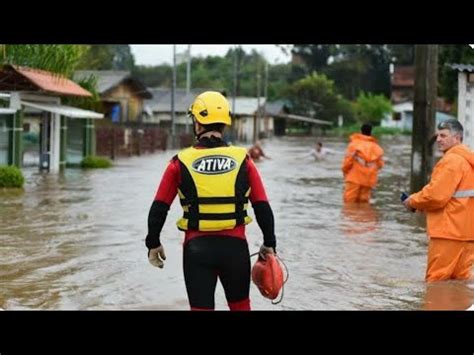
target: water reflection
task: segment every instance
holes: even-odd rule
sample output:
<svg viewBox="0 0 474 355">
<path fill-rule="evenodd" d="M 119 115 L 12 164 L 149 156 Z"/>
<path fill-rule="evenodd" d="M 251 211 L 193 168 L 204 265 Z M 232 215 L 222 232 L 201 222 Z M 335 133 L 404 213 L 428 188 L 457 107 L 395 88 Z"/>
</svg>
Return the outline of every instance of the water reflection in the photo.
<svg viewBox="0 0 474 355">
<path fill-rule="evenodd" d="M 342 232 L 347 236 L 355 236 L 365 234 L 371 232 L 376 233 L 380 228 L 380 215 L 377 209 L 368 203 L 361 203 L 353 202 L 351 203 L 344 203 L 344 204 L 341 210 L 342 214 L 341 227 Z"/>
<path fill-rule="evenodd" d="M 469 283 L 465 281 L 439 281 L 439 282 L 426 283 L 426 290 L 423 308 L 425 310 L 466 310 L 474 304 L 474 282 Z"/>
</svg>

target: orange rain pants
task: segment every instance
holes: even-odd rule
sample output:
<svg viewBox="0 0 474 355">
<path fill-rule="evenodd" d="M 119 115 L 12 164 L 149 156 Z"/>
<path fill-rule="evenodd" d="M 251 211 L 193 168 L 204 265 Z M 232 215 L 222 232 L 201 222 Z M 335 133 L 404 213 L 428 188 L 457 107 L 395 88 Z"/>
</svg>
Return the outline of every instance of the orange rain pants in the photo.
<svg viewBox="0 0 474 355">
<path fill-rule="evenodd" d="M 428 249 L 428 260 L 425 280 L 428 282 L 438 281 L 450 279 L 458 279 L 462 280 L 469 279 L 471 275 L 471 271 L 474 261 L 474 241 L 459 241 L 441 238 L 430 238 Z"/>
<path fill-rule="evenodd" d="M 345 202 L 369 202 L 370 197 L 372 188 L 367 186 L 363 186 L 352 182 L 346 182 L 345 185 L 344 194 L 343 198 Z"/>
</svg>

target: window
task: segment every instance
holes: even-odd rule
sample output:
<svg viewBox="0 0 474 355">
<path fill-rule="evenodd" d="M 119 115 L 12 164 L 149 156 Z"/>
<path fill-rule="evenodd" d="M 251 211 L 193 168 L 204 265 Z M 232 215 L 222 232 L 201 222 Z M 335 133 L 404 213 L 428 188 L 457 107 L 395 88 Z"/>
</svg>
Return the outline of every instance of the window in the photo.
<svg viewBox="0 0 474 355">
<path fill-rule="evenodd" d="M 401 112 L 393 112 L 393 113 L 392 117 L 393 121 L 401 121 Z"/>
<path fill-rule="evenodd" d="M 465 122 L 466 124 L 470 122 L 470 115 L 466 115 L 465 118 Z"/>
<path fill-rule="evenodd" d="M 466 107 L 470 107 L 471 101 L 470 100 L 466 100 Z"/>
</svg>

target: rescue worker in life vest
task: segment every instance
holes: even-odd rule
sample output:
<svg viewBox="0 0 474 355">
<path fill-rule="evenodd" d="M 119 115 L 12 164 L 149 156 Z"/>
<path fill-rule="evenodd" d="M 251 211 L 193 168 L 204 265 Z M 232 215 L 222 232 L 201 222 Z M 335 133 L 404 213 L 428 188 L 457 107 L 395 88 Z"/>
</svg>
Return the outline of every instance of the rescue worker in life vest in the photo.
<svg viewBox="0 0 474 355">
<path fill-rule="evenodd" d="M 462 144 L 463 136 L 463 127 L 455 118 L 439 123 L 436 142 L 443 156 L 434 167 L 430 182 L 420 191 L 409 196 L 403 203 L 408 210 L 414 209 L 425 212 L 427 217 L 427 234 L 429 238 L 427 267 L 425 279 L 428 282 L 451 279 L 469 279 L 474 260 L 474 152 Z"/>
<path fill-rule="evenodd" d="M 343 198 L 344 202 L 369 202 L 372 188 L 376 185 L 379 170 L 384 166 L 383 157 L 384 151 L 378 144 L 376 139 L 371 136 L 372 126 L 366 123 L 361 126 L 361 133 L 355 133 L 350 136 L 350 140 L 342 166 L 343 173 L 345 182 L 345 186 Z"/>
<path fill-rule="evenodd" d="M 178 193 L 184 216 L 177 221 L 177 228 L 185 232 L 183 259 L 184 277 L 191 310 L 213 310 L 215 306 L 214 297 L 217 280 L 221 280 L 230 310 L 250 310 L 250 301 L 249 297 L 251 268 L 248 244 L 246 240 L 245 227 L 252 219 L 247 213 L 248 202 L 251 202 L 259 226 L 263 233 L 263 242 L 259 253 L 264 257 L 266 253 L 274 254 L 276 245 L 274 230 L 274 217 L 259 172 L 244 148 L 227 145 L 222 138 L 225 127 L 231 125 L 231 115 L 228 100 L 219 92 L 207 91 L 196 97 L 188 112 L 192 119 L 197 143 L 192 147 L 180 151 L 170 162 L 163 176 L 148 216 L 148 233 L 146 240 L 149 261 L 152 265 L 162 268 L 166 258 L 160 236 L 169 208 Z"/>
</svg>

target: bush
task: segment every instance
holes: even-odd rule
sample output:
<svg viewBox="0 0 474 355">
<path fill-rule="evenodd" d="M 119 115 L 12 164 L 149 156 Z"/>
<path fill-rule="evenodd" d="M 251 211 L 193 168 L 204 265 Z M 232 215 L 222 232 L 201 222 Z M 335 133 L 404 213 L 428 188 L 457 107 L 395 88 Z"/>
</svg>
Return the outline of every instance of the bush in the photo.
<svg viewBox="0 0 474 355">
<path fill-rule="evenodd" d="M 25 180 L 21 170 L 15 166 L 0 166 L 0 187 L 13 188 L 22 188 Z"/>
<path fill-rule="evenodd" d="M 81 164 L 80 164 L 82 168 L 108 168 L 112 166 L 112 162 L 109 159 L 95 156 L 86 156 L 81 162 Z"/>
<path fill-rule="evenodd" d="M 354 106 L 359 123 L 369 122 L 376 125 L 379 125 L 385 114 L 391 113 L 393 109 L 390 100 L 383 95 L 374 95 L 370 93 L 366 94 L 363 92 L 361 92 L 358 97 L 357 101 Z"/>
</svg>

